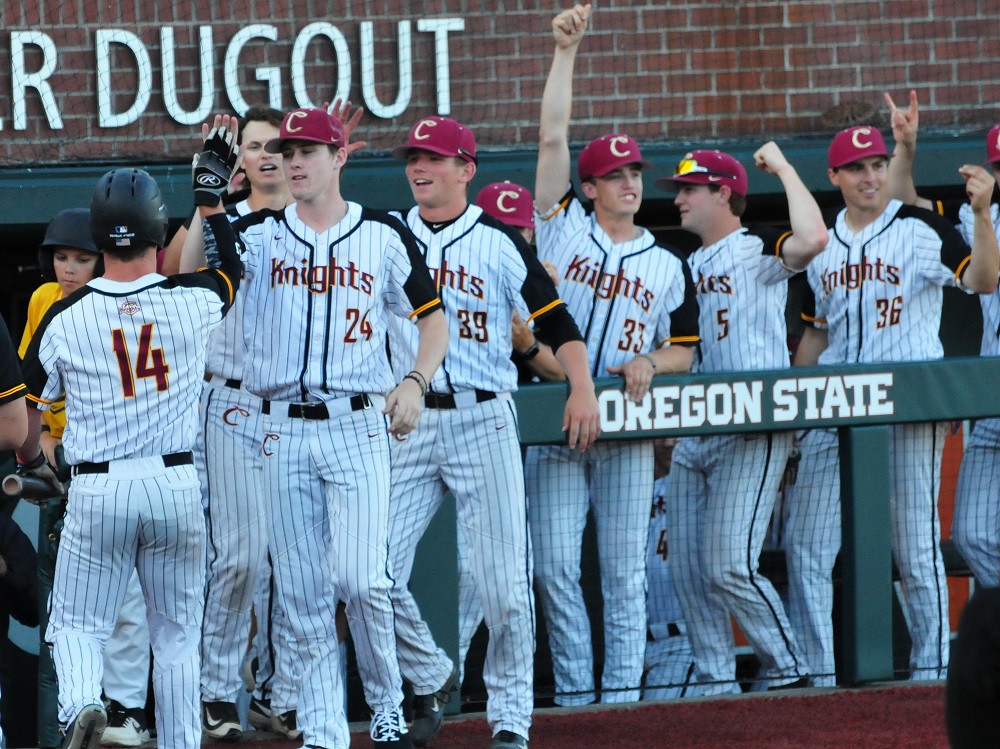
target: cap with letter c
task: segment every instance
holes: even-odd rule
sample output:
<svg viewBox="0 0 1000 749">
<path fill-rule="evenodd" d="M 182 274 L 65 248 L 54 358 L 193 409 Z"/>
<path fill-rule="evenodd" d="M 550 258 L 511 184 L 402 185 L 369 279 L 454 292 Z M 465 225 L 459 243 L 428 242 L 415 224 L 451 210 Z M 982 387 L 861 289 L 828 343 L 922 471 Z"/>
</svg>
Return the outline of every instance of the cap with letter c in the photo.
<svg viewBox="0 0 1000 749">
<path fill-rule="evenodd" d="M 830 169 L 837 169 L 845 165 L 868 157 L 877 156 L 890 157 L 883 137 L 879 130 L 872 126 L 862 125 L 848 128 L 837 133 L 828 149 L 828 161 Z"/>
<path fill-rule="evenodd" d="M 578 173 L 581 181 L 585 181 L 593 177 L 601 177 L 621 167 L 631 164 L 638 164 L 640 168 L 647 169 L 652 167 L 652 163 L 643 159 L 637 142 L 630 136 L 612 133 L 604 135 L 590 142 L 581 152 L 578 158 Z"/>
<path fill-rule="evenodd" d="M 744 167 L 737 159 L 729 154 L 716 150 L 703 149 L 688 152 L 678 164 L 674 176 L 657 179 L 655 185 L 669 192 L 677 192 L 677 184 L 687 184 L 727 186 L 736 194 L 746 197 L 748 190 L 748 178 Z"/>
<path fill-rule="evenodd" d="M 510 226 L 527 228 L 534 228 L 534 220 L 533 199 L 530 191 L 523 187 L 508 181 L 490 183 L 480 190 L 475 200 L 475 204 L 482 209 L 485 213 Z"/>
<path fill-rule="evenodd" d="M 392 156 L 398 160 L 406 160 L 411 150 L 419 149 L 445 156 L 460 158 L 470 163 L 477 164 L 476 143 L 474 135 L 469 128 L 450 118 L 439 116 L 431 116 L 421 119 L 411 128 L 407 144 L 393 149 Z"/>
<path fill-rule="evenodd" d="M 997 124 L 988 132 L 986 144 L 987 150 L 987 161 L 991 164 L 996 164 L 1000 159 L 1000 124 Z"/>
<path fill-rule="evenodd" d="M 345 147 L 344 124 L 336 117 L 323 108 L 299 108 L 287 114 L 280 125 L 278 137 L 267 142 L 264 147 L 265 151 L 273 154 L 280 153 L 286 141 L 295 140 L 331 145 L 341 148 Z"/>
</svg>

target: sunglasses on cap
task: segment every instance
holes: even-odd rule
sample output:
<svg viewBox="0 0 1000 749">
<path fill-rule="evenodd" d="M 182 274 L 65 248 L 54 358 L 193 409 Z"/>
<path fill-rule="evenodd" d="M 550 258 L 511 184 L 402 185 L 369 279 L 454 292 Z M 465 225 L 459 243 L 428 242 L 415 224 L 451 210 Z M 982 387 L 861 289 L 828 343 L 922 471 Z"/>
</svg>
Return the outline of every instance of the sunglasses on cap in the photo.
<svg viewBox="0 0 1000 749">
<path fill-rule="evenodd" d="M 675 170 L 674 178 L 694 174 L 705 174 L 717 176 L 735 180 L 738 178 L 734 175 L 707 168 L 701 165 L 694 159 L 683 159 L 678 164 Z"/>
</svg>

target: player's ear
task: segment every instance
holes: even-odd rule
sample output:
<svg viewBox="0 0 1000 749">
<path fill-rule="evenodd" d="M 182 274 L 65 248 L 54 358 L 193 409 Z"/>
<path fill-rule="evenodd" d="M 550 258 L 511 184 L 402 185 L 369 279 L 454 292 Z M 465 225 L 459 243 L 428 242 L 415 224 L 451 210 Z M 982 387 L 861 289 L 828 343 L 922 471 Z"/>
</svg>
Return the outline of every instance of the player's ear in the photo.
<svg viewBox="0 0 1000 749">
<path fill-rule="evenodd" d="M 460 178 L 462 182 L 467 183 L 471 182 L 475 175 L 477 170 L 476 164 L 463 160 L 464 164 Z"/>
<path fill-rule="evenodd" d="M 840 187 L 839 182 L 839 175 L 838 171 L 832 168 L 828 168 L 828 177 L 831 183 L 835 186 Z"/>
<path fill-rule="evenodd" d="M 597 195 L 596 186 L 592 181 L 584 180 L 581 184 L 582 191 L 585 197 L 592 201 L 596 199 Z"/>
</svg>

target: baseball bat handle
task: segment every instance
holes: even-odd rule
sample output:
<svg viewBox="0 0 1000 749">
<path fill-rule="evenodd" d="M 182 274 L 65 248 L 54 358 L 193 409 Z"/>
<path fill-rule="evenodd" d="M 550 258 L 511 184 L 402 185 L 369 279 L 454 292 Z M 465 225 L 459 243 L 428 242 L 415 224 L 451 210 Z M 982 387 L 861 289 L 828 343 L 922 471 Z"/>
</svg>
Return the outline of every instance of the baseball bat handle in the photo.
<svg viewBox="0 0 1000 749">
<path fill-rule="evenodd" d="M 37 477 L 14 474 L 9 474 L 2 480 L 2 489 L 4 494 L 9 497 L 19 497 L 36 504 L 40 502 L 62 496 L 50 483 Z"/>
</svg>

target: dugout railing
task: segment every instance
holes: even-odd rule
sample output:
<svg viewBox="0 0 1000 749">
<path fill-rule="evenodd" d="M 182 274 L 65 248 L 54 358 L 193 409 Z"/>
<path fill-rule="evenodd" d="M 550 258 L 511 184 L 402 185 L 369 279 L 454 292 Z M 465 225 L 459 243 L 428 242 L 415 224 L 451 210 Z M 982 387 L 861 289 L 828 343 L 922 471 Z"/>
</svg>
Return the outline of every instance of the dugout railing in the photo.
<svg viewBox="0 0 1000 749">
<path fill-rule="evenodd" d="M 771 371 L 657 376 L 643 404 L 630 404 L 623 395 L 620 378 L 602 378 L 596 382 L 602 414 L 602 441 L 773 430 L 837 428 L 840 436 L 842 512 L 842 546 L 840 555 L 842 663 L 839 683 L 858 684 L 893 679 L 892 574 L 889 499 L 888 440 L 890 424 L 968 419 L 1000 415 L 1000 358 L 961 357 L 938 361 L 832 367 L 805 367 Z M 410 585 L 439 643 L 454 658 L 457 652 L 457 574 L 454 507 L 446 503 L 421 543 Z M 522 387 L 516 394 L 522 445 L 562 444 L 561 424 L 567 389 L 563 383 L 547 383 Z M 448 710 L 458 712 L 459 700 L 454 700 Z"/>
</svg>

